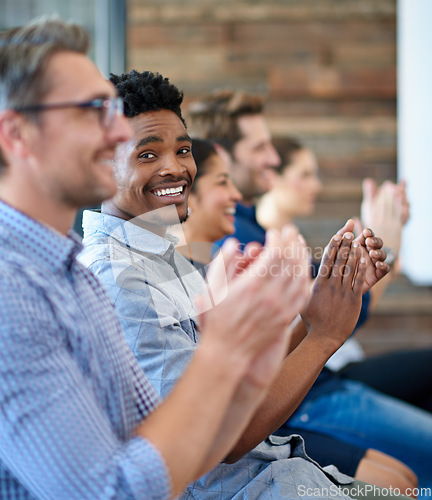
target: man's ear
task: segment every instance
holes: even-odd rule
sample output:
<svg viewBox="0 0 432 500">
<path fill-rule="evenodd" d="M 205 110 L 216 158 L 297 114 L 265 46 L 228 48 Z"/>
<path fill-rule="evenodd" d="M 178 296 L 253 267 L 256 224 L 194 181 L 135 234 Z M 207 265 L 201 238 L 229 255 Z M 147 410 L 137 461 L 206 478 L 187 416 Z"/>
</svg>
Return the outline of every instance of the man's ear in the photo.
<svg viewBox="0 0 432 500">
<path fill-rule="evenodd" d="M 5 110 L 0 113 L 0 148 L 5 158 L 8 159 L 16 158 L 25 159 L 28 155 L 29 151 L 28 144 L 29 135 L 28 134 L 31 125 L 25 117 L 12 110 Z"/>
</svg>

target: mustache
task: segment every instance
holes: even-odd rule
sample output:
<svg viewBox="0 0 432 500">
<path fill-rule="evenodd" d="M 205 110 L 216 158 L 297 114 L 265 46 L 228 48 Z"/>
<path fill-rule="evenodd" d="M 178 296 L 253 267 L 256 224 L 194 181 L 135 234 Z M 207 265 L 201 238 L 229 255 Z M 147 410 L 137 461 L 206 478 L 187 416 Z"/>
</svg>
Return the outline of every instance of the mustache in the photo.
<svg viewBox="0 0 432 500">
<path fill-rule="evenodd" d="M 164 179 L 157 183 L 155 183 L 151 185 L 147 185 L 146 188 L 148 190 L 153 190 L 159 188 L 163 188 L 163 186 L 168 185 L 185 183 L 190 186 L 193 182 L 192 178 L 188 175 L 183 175 L 181 176 L 165 176 Z"/>
</svg>

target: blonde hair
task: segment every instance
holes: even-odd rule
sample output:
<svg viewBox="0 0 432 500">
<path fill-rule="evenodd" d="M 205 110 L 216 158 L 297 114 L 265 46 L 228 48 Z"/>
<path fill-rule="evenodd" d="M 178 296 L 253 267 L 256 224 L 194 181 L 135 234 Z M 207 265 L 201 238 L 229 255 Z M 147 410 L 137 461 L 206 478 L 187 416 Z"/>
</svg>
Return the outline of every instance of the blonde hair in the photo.
<svg viewBox="0 0 432 500">
<path fill-rule="evenodd" d="M 3 31 L 0 36 L 0 110 L 20 108 L 39 103 L 50 89 L 50 82 L 45 78 L 47 64 L 51 56 L 57 52 L 68 51 L 87 54 L 89 46 L 89 36 L 83 27 L 74 23 L 61 21 L 57 16 L 45 16 L 36 19 L 21 27 Z M 6 166 L 0 150 L 0 168 Z M 27 113 L 31 119 L 38 120 L 34 114 Z"/>
</svg>

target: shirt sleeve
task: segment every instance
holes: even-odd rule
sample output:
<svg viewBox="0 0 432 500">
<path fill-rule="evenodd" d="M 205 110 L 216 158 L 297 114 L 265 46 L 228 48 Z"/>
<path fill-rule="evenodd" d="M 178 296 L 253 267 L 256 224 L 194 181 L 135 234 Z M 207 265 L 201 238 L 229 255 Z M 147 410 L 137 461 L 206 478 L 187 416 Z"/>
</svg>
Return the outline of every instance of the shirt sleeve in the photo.
<svg viewBox="0 0 432 500">
<path fill-rule="evenodd" d="M 158 283 L 156 278 L 151 280 L 138 269 L 120 262 L 115 262 L 107 260 L 98 260 L 89 266 L 90 270 L 97 276 L 105 287 L 113 303 L 127 341 L 139 364 L 160 397 L 165 397 L 172 389 L 185 370 L 192 358 L 198 341 L 198 335 L 195 322 L 186 314 L 184 309 L 178 304 L 170 293 L 166 291 L 167 286 L 162 283 Z M 180 296 L 184 296 L 184 290 L 181 290 Z M 177 286 L 182 286 L 179 281 Z"/>
<path fill-rule="evenodd" d="M 60 325 L 52 321 L 53 311 L 49 302 L 41 297 L 42 290 L 32 286 L 16 272 L 12 277 L 2 273 L 2 284 L 0 288 L 0 465 L 34 497 L 64 499 L 109 499 L 138 498 L 164 499 L 170 496 L 170 480 L 164 461 L 151 443 L 139 437 L 121 439 L 111 425 L 108 413 L 96 397 L 90 382 L 91 370 L 78 365 L 67 348 L 67 338 Z"/>
</svg>

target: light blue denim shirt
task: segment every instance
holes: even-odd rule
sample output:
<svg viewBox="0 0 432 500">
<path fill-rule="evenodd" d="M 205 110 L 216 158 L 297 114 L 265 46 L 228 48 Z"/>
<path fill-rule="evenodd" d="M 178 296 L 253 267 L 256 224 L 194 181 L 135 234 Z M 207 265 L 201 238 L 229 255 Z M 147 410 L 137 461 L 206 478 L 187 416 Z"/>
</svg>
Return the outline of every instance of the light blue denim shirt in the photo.
<svg viewBox="0 0 432 500">
<path fill-rule="evenodd" d="M 126 343 L 110 300 L 97 279 L 74 258 L 83 247 L 72 235 L 65 237 L 8 206 L 0 203 L 0 499 L 121 499 L 140 498 L 165 499 L 170 495 L 170 481 L 164 461 L 151 443 L 134 435 L 135 426 L 158 404 L 159 399 L 136 362 Z"/>
<path fill-rule="evenodd" d="M 79 256 L 79 260 L 93 272 L 104 284 L 111 298 L 123 328 L 128 343 L 150 381 L 158 393 L 164 396 L 170 391 L 192 356 L 198 339 L 194 305 L 190 292 L 194 296 L 203 289 L 203 279 L 192 265 L 175 250 L 176 239 L 163 238 L 121 219 L 91 211 L 84 211 L 83 216 L 84 239 L 85 249 Z"/>
<path fill-rule="evenodd" d="M 168 393 L 188 365 L 198 342 L 198 328 L 194 318 L 195 313 L 193 299 L 203 286 L 202 276 L 188 261 L 175 251 L 175 241 L 170 237 L 163 238 L 138 226 L 115 217 L 93 211 L 85 211 L 83 217 L 84 241 L 85 249 L 79 257 L 80 261 L 91 269 L 105 285 L 117 312 L 128 342 L 139 363 L 159 394 L 163 397 Z M 347 484 L 353 481 L 332 467 L 323 470 L 306 455 L 302 439 L 298 435 L 289 438 L 272 436 L 233 465 L 221 464 L 186 490 L 182 498 L 192 499 L 299 498 L 307 498 L 301 491 L 306 487 L 328 490 L 328 498 L 338 498 L 335 484 Z"/>
</svg>

